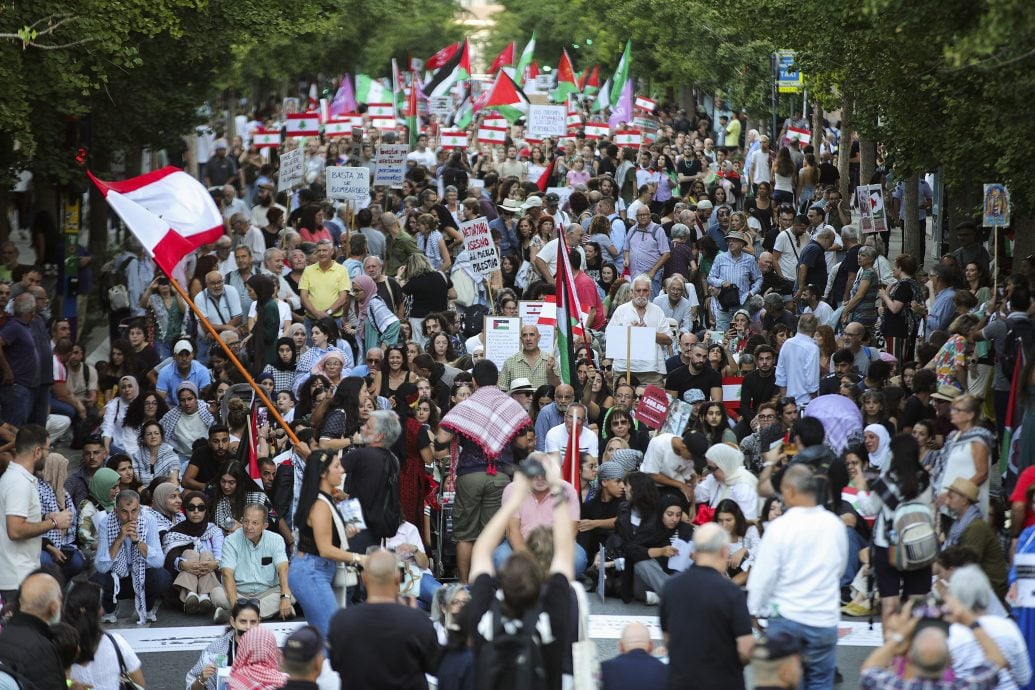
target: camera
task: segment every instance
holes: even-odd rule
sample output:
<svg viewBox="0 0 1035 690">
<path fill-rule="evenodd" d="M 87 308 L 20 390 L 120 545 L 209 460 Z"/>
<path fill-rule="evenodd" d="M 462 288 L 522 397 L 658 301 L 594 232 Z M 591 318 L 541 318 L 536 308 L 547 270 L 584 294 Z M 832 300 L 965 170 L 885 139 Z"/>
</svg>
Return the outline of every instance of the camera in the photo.
<svg viewBox="0 0 1035 690">
<path fill-rule="evenodd" d="M 928 627 L 936 627 L 948 633 L 950 622 L 948 618 L 950 612 L 947 606 L 935 594 L 933 594 L 913 598 L 912 617 L 920 619 L 916 628 L 916 632 Z"/>
</svg>

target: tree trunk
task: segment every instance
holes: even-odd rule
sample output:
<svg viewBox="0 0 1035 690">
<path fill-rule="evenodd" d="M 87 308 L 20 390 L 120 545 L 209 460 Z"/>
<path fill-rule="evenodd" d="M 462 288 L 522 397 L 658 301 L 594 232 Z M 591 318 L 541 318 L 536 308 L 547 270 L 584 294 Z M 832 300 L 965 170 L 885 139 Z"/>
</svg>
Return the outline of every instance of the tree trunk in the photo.
<svg viewBox="0 0 1035 690">
<path fill-rule="evenodd" d="M 860 184 L 868 184 L 876 168 L 876 142 L 873 140 L 860 135 Z"/>
<path fill-rule="evenodd" d="M 843 200 L 851 200 L 851 184 L 849 166 L 852 130 L 854 126 L 854 98 L 846 87 L 843 91 L 843 101 L 841 117 L 841 133 L 839 149 L 838 164 L 840 189 Z"/>
<path fill-rule="evenodd" d="M 9 239 L 12 229 L 10 225 L 9 218 L 7 211 L 11 206 L 12 195 L 7 188 L 0 187 L 0 209 L 4 209 L 0 216 L 0 242 L 5 242 Z M 19 211 L 15 211 L 15 218 L 17 219 Z"/>
<path fill-rule="evenodd" d="M 812 133 L 811 138 L 811 144 L 813 147 L 818 164 L 820 146 L 825 136 L 825 131 L 823 125 L 823 118 L 824 112 L 820 103 L 814 102 L 813 107 L 811 126 Z"/>
<path fill-rule="evenodd" d="M 918 221 L 919 209 L 919 172 L 914 172 L 904 181 L 903 202 L 904 206 L 903 243 L 903 252 L 911 255 L 917 259 L 918 263 L 923 264 L 926 254 L 926 235 L 921 232 Z M 889 222 L 894 222 L 894 219 L 889 218 Z"/>
</svg>

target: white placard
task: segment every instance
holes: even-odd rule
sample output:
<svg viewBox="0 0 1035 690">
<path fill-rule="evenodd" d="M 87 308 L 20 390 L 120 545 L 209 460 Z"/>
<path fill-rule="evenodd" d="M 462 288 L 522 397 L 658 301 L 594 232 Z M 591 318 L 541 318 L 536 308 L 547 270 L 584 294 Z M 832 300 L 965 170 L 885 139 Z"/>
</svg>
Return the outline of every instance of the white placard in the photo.
<svg viewBox="0 0 1035 690">
<path fill-rule="evenodd" d="M 406 159 L 409 152 L 409 146 L 405 143 L 396 143 L 392 144 L 380 144 L 377 151 L 376 168 L 373 184 L 394 187 L 402 187 L 406 169 Z"/>
<path fill-rule="evenodd" d="M 537 75 L 534 80 L 536 90 L 543 92 L 549 91 L 553 89 L 555 85 L 554 75 L 551 73 L 543 73 Z"/>
<path fill-rule="evenodd" d="M 567 133 L 566 116 L 566 108 L 562 105 L 530 105 L 528 119 L 528 135 L 537 138 L 543 138 L 549 136 L 562 136 Z"/>
<path fill-rule="evenodd" d="M 611 359 L 629 360 L 633 361 L 640 360 L 654 361 L 656 357 L 656 341 L 657 329 L 648 327 L 615 326 L 607 329 L 606 334 L 606 350 L 605 357 Z"/>
<path fill-rule="evenodd" d="M 555 326 L 546 324 L 538 323 L 544 308 L 548 306 L 544 301 L 519 301 L 519 315 L 522 325 L 532 325 L 537 328 L 540 334 L 540 349 L 545 352 L 551 353 L 555 353 L 555 344 L 554 340 Z M 554 308 L 554 313 L 556 309 L 555 305 L 548 305 Z"/>
<path fill-rule="evenodd" d="M 502 369 L 504 362 L 511 356 L 520 351 L 520 332 L 522 324 L 519 317 L 506 317 L 488 316 L 484 318 L 485 357 L 496 364 L 498 368 Z"/>
<path fill-rule="evenodd" d="M 499 255 L 491 234 L 488 221 L 484 216 L 468 221 L 461 222 L 460 231 L 464 239 L 465 249 L 470 256 L 473 270 L 484 276 L 490 275 L 500 268 Z"/>
<path fill-rule="evenodd" d="M 448 117 L 453 111 L 453 104 L 451 96 L 443 96 L 439 97 L 432 97 L 427 100 L 430 114 L 436 115 L 440 117 Z"/>
<path fill-rule="evenodd" d="M 1014 566 L 1017 572 L 1017 606 L 1025 608 L 1030 608 L 1035 607 L 1035 578 L 1031 577 L 1031 573 L 1035 573 L 1035 554 L 1019 553 L 1014 558 Z"/>
<path fill-rule="evenodd" d="M 548 193 L 555 193 L 559 196 L 558 208 L 564 209 L 567 202 L 573 191 L 573 189 L 568 187 L 548 187 L 546 191 Z"/>
<path fill-rule="evenodd" d="M 370 185 L 369 170 L 364 167 L 354 167 L 330 166 L 325 169 L 325 174 L 327 186 L 327 194 L 329 198 L 359 203 L 369 200 L 369 189 Z"/>
<path fill-rule="evenodd" d="M 293 186 L 302 182 L 304 178 L 304 151 L 301 147 L 285 153 L 280 156 L 280 165 L 278 181 L 278 191 L 290 190 Z"/>
</svg>

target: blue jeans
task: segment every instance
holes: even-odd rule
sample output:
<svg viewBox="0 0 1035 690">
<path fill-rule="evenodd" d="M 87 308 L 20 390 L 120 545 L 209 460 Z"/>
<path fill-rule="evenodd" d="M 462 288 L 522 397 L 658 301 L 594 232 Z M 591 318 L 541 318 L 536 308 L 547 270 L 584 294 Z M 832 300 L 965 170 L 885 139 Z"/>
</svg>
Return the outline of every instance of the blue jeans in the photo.
<svg viewBox="0 0 1035 690">
<path fill-rule="evenodd" d="M 51 412 L 56 415 L 61 415 L 73 420 L 77 419 L 78 416 L 73 406 L 66 402 L 55 398 L 51 394 L 50 404 Z"/>
<path fill-rule="evenodd" d="M 57 564 L 48 551 L 42 549 L 40 557 L 42 567 L 54 566 L 59 569 L 67 582 L 73 578 L 85 569 L 86 565 L 84 557 L 78 549 L 74 547 L 65 547 L 61 549 L 66 558 L 64 564 Z"/>
<path fill-rule="evenodd" d="M 498 572 L 502 567 L 513 552 L 513 550 L 506 539 L 500 545 L 493 553 L 493 561 L 494 569 Z M 588 564 L 588 559 L 585 551 L 582 546 L 577 543 L 575 545 L 575 577 L 579 578 L 584 574 Z"/>
<path fill-rule="evenodd" d="M 12 384 L 0 386 L 0 408 L 2 412 L 3 421 L 7 422 L 19 428 L 26 424 L 32 400 L 32 391 L 28 388 L 19 384 Z"/>
<path fill-rule="evenodd" d="M 849 546 L 848 549 L 848 561 L 840 583 L 842 587 L 850 585 L 861 567 L 861 561 L 859 557 L 859 551 L 867 546 L 867 543 L 854 528 L 846 526 Z"/>
<path fill-rule="evenodd" d="M 147 610 L 152 610 L 159 600 L 172 586 L 172 576 L 165 568 L 149 568 L 145 572 L 145 598 Z M 116 612 L 117 604 L 114 600 L 114 578 L 111 572 L 97 572 L 89 579 L 102 586 L 102 598 L 101 603 L 103 610 L 106 614 Z M 125 577 L 120 580 L 118 599 L 133 599 L 135 595 L 134 588 L 131 577 Z"/>
<path fill-rule="evenodd" d="M 313 554 L 298 552 L 291 561 L 289 567 L 289 586 L 296 599 L 303 609 L 308 623 L 317 628 L 326 636 L 331 618 L 339 608 L 339 603 L 332 586 L 336 568 L 335 562 Z"/>
<path fill-rule="evenodd" d="M 769 619 L 767 634 L 772 637 L 781 634 L 789 635 L 798 641 L 802 650 L 803 678 L 799 687 L 803 690 L 828 690 L 834 686 L 837 637 L 837 626 L 827 628 L 808 626 L 783 618 Z"/>
</svg>

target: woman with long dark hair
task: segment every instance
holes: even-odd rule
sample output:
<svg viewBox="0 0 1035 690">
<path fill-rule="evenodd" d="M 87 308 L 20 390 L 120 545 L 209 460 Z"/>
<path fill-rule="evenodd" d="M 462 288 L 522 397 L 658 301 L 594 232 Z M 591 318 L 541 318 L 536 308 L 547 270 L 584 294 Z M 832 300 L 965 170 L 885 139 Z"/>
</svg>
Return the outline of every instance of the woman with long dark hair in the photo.
<svg viewBox="0 0 1035 690">
<path fill-rule="evenodd" d="M 271 363 L 278 360 L 276 348 L 281 329 L 280 311 L 275 296 L 275 285 L 269 277 L 257 273 L 247 280 L 247 287 L 254 296 L 248 295 L 255 301 L 256 312 L 251 328 L 250 350 L 252 354 L 252 370 L 256 377 Z"/>
<path fill-rule="evenodd" d="M 772 166 L 772 171 L 774 180 L 773 201 L 778 207 L 784 203 L 794 205 L 794 194 L 797 184 L 797 173 L 789 149 L 785 146 L 780 149 Z"/>
<path fill-rule="evenodd" d="M 102 591 L 100 586 L 88 580 L 72 580 L 64 596 L 61 621 L 70 625 L 78 632 L 79 650 L 69 675 L 71 680 L 84 686 L 102 690 L 121 688 L 120 678 L 123 669 L 134 682 L 141 686 L 146 684 L 140 660 L 129 643 L 118 633 L 105 631 L 101 624 L 100 616 Z"/>
<path fill-rule="evenodd" d="M 370 398 L 365 379 L 357 377 L 349 377 L 342 381 L 329 403 L 325 401 L 322 405 L 327 407 L 327 412 L 320 415 L 322 422 L 320 426 L 319 441 L 320 448 L 331 450 L 347 449 L 352 446 L 354 436 L 360 429 L 360 408 Z"/>
<path fill-rule="evenodd" d="M 713 520 L 728 533 L 730 542 L 730 556 L 726 573 L 735 584 L 742 586 L 746 584 L 761 537 L 757 527 L 747 520 L 739 504 L 734 499 L 723 499 L 716 505 Z"/>
<path fill-rule="evenodd" d="M 722 443 L 737 443 L 736 436 L 728 422 L 729 418 L 724 403 L 712 401 L 701 406 L 699 413 L 698 430 L 706 436 L 710 445 Z"/>
<path fill-rule="evenodd" d="M 225 633 L 211 642 L 203 651 L 199 659 L 186 675 L 187 690 L 217 690 L 217 674 L 219 667 L 231 667 L 237 655 L 238 647 L 241 637 L 249 630 L 260 625 L 261 620 L 259 606 L 256 600 L 239 599 L 230 611 L 229 625 Z"/>
<path fill-rule="evenodd" d="M 246 505 L 250 503 L 268 504 L 268 499 L 265 494 L 245 470 L 240 461 L 232 460 L 223 465 L 217 475 L 218 485 L 209 502 L 209 518 L 228 535 L 240 527 L 240 522 Z M 188 500 L 184 497 L 185 506 Z"/>
<path fill-rule="evenodd" d="M 262 372 L 264 374 L 272 374 L 274 383 L 274 391 L 278 392 L 283 390 L 292 391 L 296 373 L 297 360 L 295 343 L 292 337 L 281 337 L 276 341 L 275 348 L 276 356 L 272 361 L 268 362 Z"/>
<path fill-rule="evenodd" d="M 365 556 L 348 551 L 347 537 L 356 535 L 357 531 L 353 526 L 344 526 L 332 495 L 342 483 L 344 472 L 337 451 L 317 450 L 307 457 L 294 523 L 298 531 L 297 551 L 289 566 L 289 587 L 306 614 L 307 622 L 326 634 L 331 616 L 340 606 L 332 586 L 338 564 L 352 564 L 362 566 Z"/>
<path fill-rule="evenodd" d="M 420 528 L 426 547 L 430 545 L 430 523 L 425 525 L 424 508 L 429 482 L 425 467 L 434 461 L 430 426 L 417 421 L 412 408 L 421 401 L 416 386 L 407 382 L 399 387 L 394 396 L 394 410 L 398 414 L 403 431 L 392 450 L 401 461 L 399 480 L 399 491 L 403 517 L 407 521 Z"/>
</svg>

